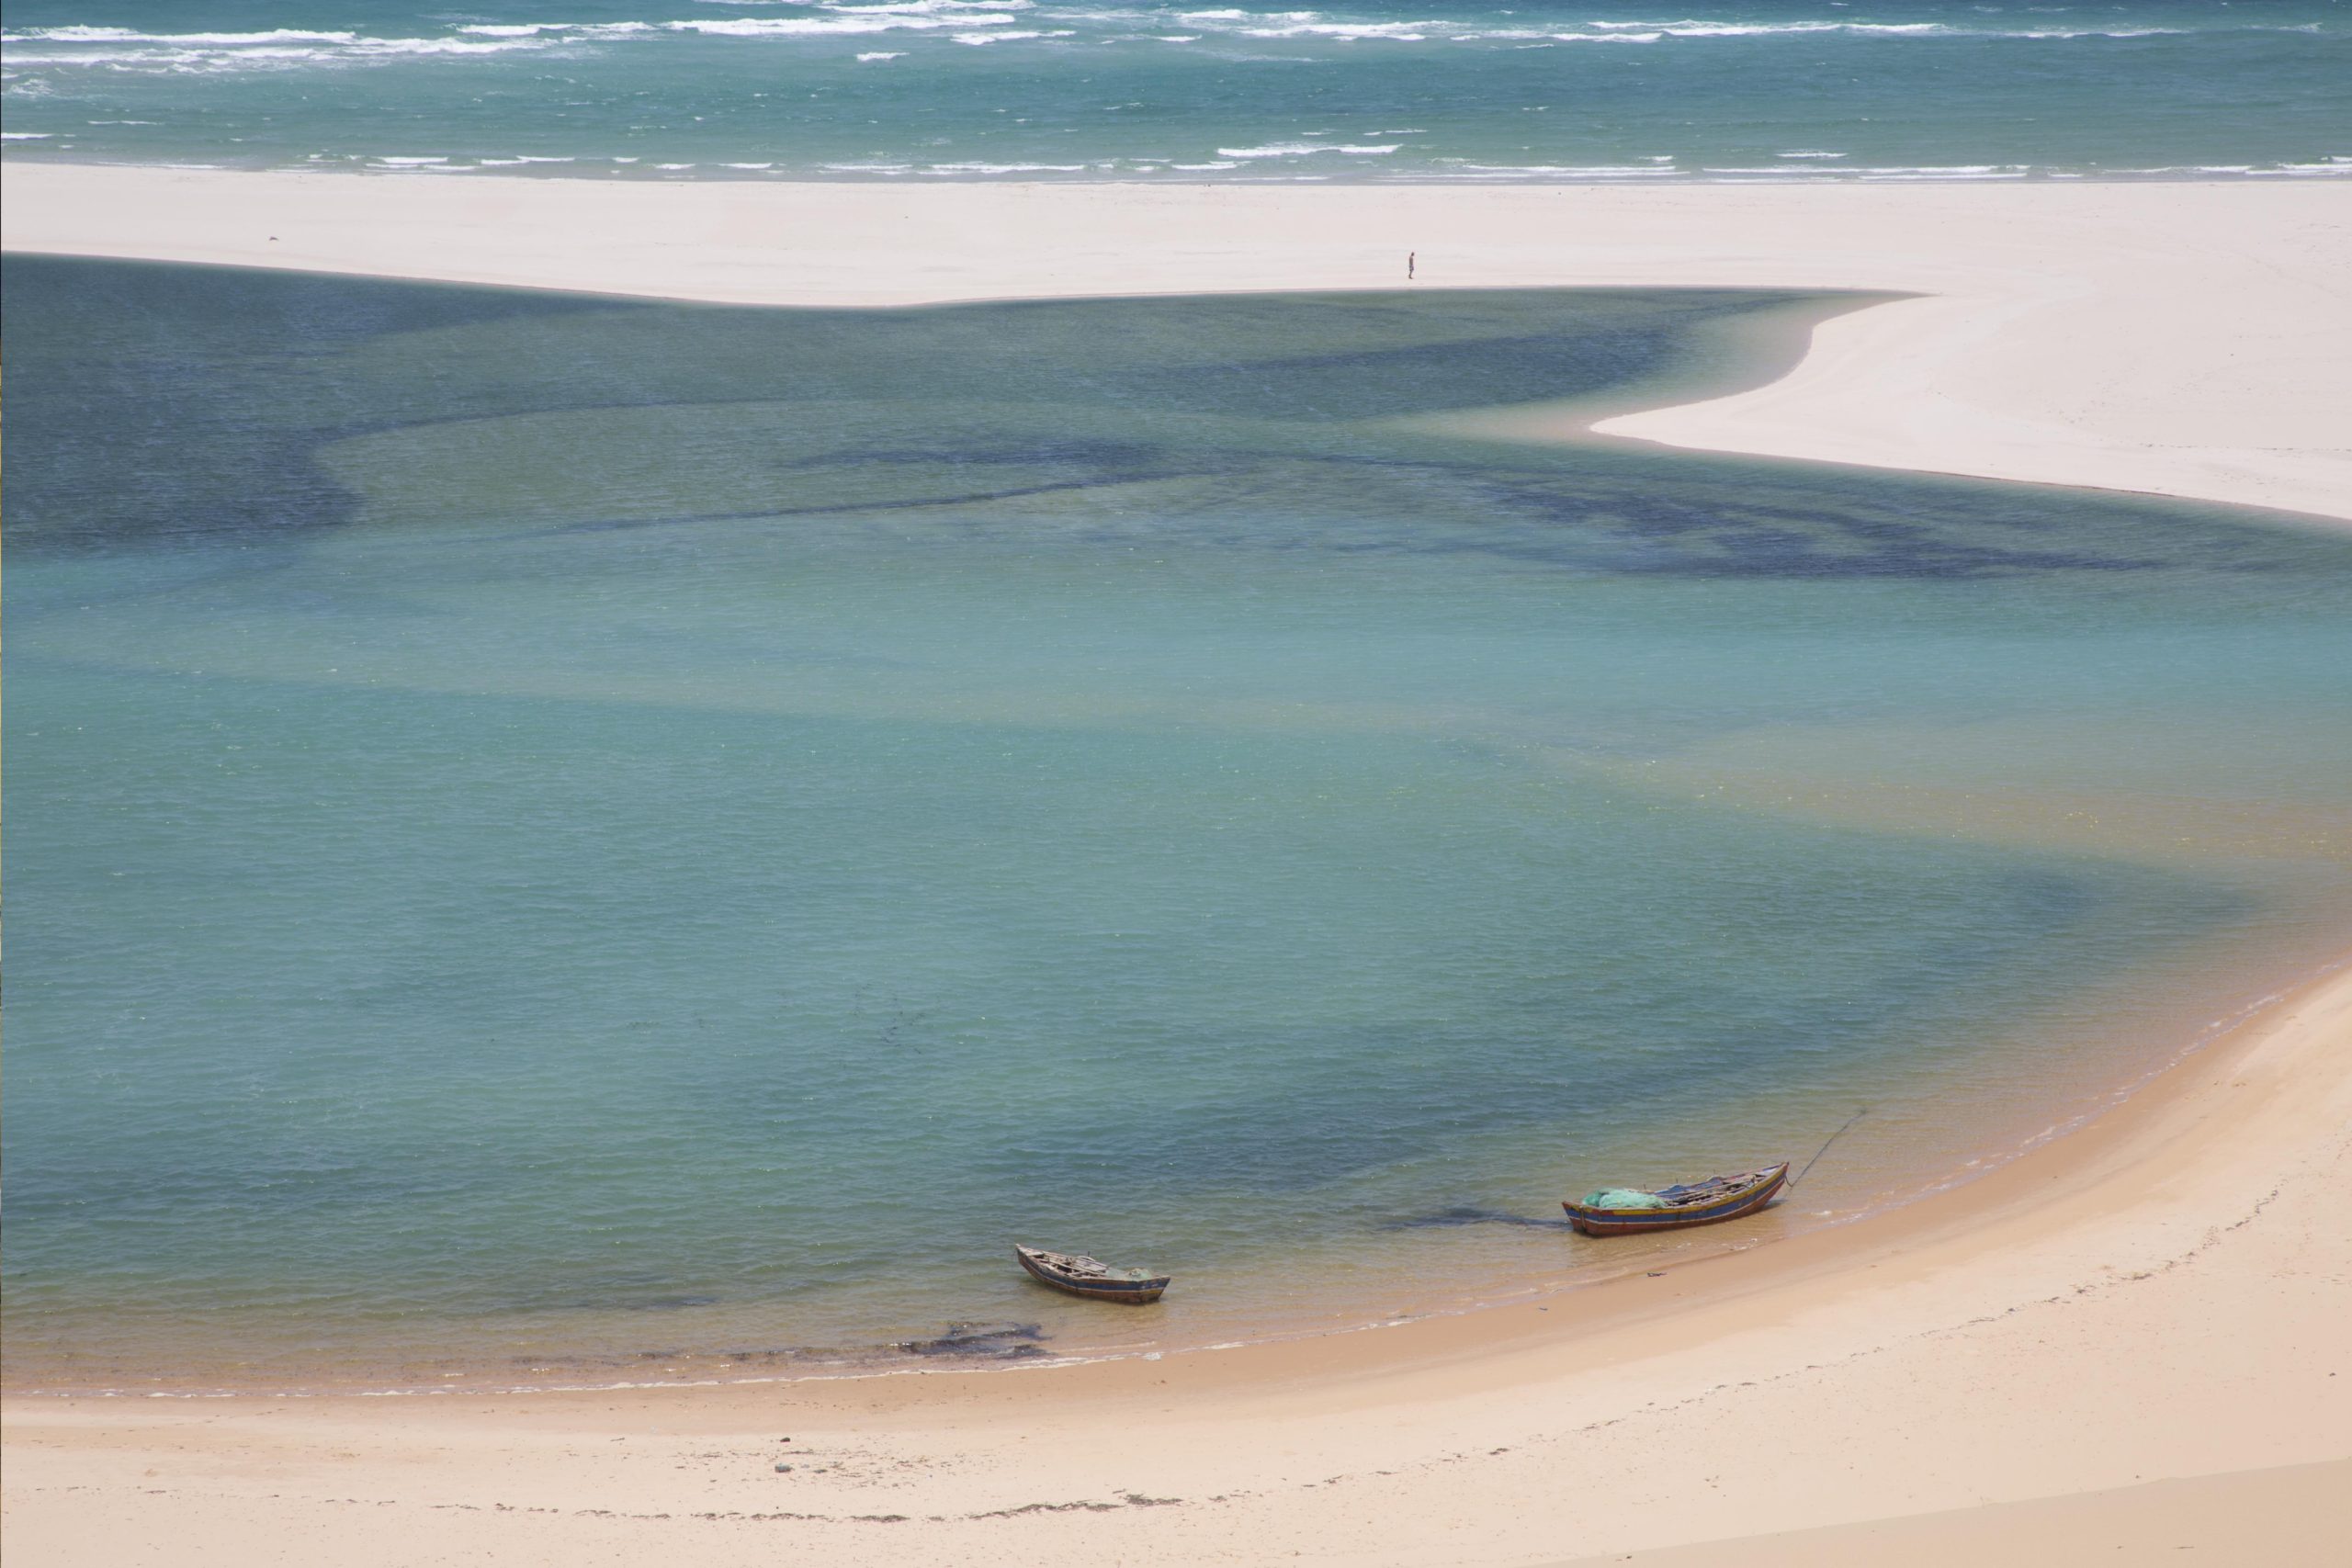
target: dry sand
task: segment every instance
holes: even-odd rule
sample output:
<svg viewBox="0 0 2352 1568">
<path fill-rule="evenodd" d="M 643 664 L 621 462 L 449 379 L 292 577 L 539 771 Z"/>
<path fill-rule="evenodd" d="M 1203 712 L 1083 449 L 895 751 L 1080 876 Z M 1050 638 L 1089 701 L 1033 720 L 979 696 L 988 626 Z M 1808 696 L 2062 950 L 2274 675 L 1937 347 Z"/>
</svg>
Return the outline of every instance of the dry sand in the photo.
<svg viewBox="0 0 2352 1568">
<path fill-rule="evenodd" d="M 8 168 L 4 243 L 14 250 L 230 263 L 749 303 L 875 304 L 1035 296 L 1402 288 L 1408 251 L 1419 252 L 1420 288 L 1594 285 L 1837 288 L 1917 293 L 1827 323 L 1796 372 L 1758 391 L 1609 423 L 1610 433 L 1695 447 L 2188 496 L 2352 519 L 2352 183 L 1625 187 L 776 184 L 235 173 L 28 164 Z"/>
<path fill-rule="evenodd" d="M 400 1398 L 7 1400 L 4 1527 L 9 1563 L 942 1562 L 1723 1563 L 2338 1562 L 2352 1517 L 2352 1235 L 2336 1196 L 2352 1173 L 2352 976 L 2339 972 L 2199 1053 L 2089 1128 L 1958 1190 L 1854 1225 L 1544 1302 L 1321 1340 L 1086 1366 L 684 1389 Z M 2352 187 L 2198 186 L 1652 190 L 758 186 L 210 175 L 30 166 L 9 170 L 6 239 L 11 248 L 288 265 L 705 299 L 842 303 L 1088 293 L 1397 286 L 1405 249 L 1420 252 L 1424 284 L 1773 284 L 1918 292 L 1830 322 L 1793 375 L 1738 398 L 1611 422 L 1618 430 L 1693 445 L 2209 497 L 2349 518 Z"/>
</svg>

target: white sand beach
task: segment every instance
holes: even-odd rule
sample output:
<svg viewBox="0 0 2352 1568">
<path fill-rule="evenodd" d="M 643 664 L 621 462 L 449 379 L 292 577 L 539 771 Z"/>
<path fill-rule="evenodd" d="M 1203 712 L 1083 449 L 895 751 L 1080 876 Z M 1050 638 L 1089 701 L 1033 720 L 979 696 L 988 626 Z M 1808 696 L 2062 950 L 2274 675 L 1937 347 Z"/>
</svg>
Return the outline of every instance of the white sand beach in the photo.
<svg viewBox="0 0 2352 1568">
<path fill-rule="evenodd" d="M 764 1383 L 495 1395 L 79 1399 L 13 1394 L 6 1403 L 5 1535 L 10 1563 L 757 1562 L 1553 1564 L 2336 1562 L 2352 1527 L 2352 1242 L 2338 1196 L 2352 1170 L 2352 974 L 2337 968 L 2229 1032 L 2096 1122 L 1964 1186 L 1850 1225 L 1552 1299 L 1322 1339 L 1082 1365 Z M 1405 253 L 1419 252 L 1419 286 L 1766 285 L 1905 293 L 1828 322 L 1792 374 L 1737 396 L 1605 421 L 1604 433 L 1699 447 L 2185 496 L 2352 518 L 2352 185 L 1547 188 L 741 185 L 256 175 L 43 165 L 11 169 L 5 242 L 11 250 L 245 264 L 701 299 L 839 305 L 1063 295 L 1402 287 Z"/>
</svg>

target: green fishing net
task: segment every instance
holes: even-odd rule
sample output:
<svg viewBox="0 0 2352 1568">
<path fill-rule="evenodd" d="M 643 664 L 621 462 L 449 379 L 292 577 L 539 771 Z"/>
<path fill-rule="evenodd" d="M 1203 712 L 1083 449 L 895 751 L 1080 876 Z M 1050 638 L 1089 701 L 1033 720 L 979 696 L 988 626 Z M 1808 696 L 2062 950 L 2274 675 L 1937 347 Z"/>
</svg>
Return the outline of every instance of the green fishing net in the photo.
<svg viewBox="0 0 2352 1568">
<path fill-rule="evenodd" d="M 1653 1192 L 1618 1188 L 1604 1188 L 1591 1192 L 1579 1201 L 1581 1207 L 1628 1210 L 1653 1210 L 1667 1207 L 1665 1201 Z"/>
</svg>

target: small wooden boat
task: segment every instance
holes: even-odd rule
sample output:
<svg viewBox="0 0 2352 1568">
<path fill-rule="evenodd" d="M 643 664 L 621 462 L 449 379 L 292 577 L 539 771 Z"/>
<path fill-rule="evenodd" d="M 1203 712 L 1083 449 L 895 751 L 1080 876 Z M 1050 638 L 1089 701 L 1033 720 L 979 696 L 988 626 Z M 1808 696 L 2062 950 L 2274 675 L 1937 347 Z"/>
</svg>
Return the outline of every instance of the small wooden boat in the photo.
<svg viewBox="0 0 2352 1568">
<path fill-rule="evenodd" d="M 1589 1194 L 1584 1201 L 1563 1201 L 1572 1228 L 1588 1235 L 1610 1235 L 1686 1227 L 1740 1218 L 1764 1208 L 1780 1191 L 1788 1179 L 1790 1165 L 1785 1161 L 1767 1168 L 1740 1175 L 1713 1177 L 1701 1181 L 1654 1190 L 1619 1190 L 1625 1195 L 1649 1200 L 1639 1203 L 1604 1201 L 1611 1190 Z"/>
<path fill-rule="evenodd" d="M 1170 1284 L 1171 1278 L 1137 1268 L 1116 1268 L 1085 1255 L 1071 1255 L 1016 1245 L 1013 1251 L 1023 1269 L 1041 1282 L 1070 1293 L 1091 1299 L 1142 1304 L 1158 1302 Z"/>
</svg>

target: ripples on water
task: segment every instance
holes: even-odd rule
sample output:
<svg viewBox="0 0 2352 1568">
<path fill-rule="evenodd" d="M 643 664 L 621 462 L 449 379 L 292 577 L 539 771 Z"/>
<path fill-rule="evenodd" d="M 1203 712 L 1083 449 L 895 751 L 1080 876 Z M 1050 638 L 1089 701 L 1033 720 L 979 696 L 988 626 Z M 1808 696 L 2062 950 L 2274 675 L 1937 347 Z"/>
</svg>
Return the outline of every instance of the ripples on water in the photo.
<svg viewBox="0 0 2352 1568">
<path fill-rule="evenodd" d="M 1733 292 L 1477 293 L 1048 303 L 898 311 L 728 310 L 200 269 L 20 259 L 9 264 L 12 977 L 6 1158 L 10 1373 L 22 1381 L 604 1378 L 795 1369 L 896 1345 L 992 1356 L 1346 1325 L 1653 1257 L 1566 1237 L 1550 1222 L 1562 1193 L 1804 1152 L 1861 1103 L 1877 1107 L 1796 1203 L 1742 1236 L 1886 1200 L 2036 1133 L 2190 1037 L 2208 1009 L 2323 951 L 2345 930 L 2346 541 L 2253 515 L 2033 489 L 1433 434 L 1415 415 L 1622 390 L 1703 371 L 1721 330 L 1822 302 Z M 1179 1274 L 1163 1306 L 1114 1318 L 1035 1292 L 1004 1256 L 1012 1239 L 1101 1249 Z"/>
<path fill-rule="evenodd" d="M 1689 10 L 1533 1 L 1512 7 L 1367 0 L 1319 9 L 1034 0 L 615 0 L 453 12 L 373 0 L 16 0 L 7 12 L 6 90 L 11 155 L 209 164 L 676 178 L 1606 181 L 1953 181 L 2093 176 L 2311 178 L 2352 174 L 2352 126 L 2341 84 L 2352 73 L 2352 24 L 2336 0 L 2141 0 L 2095 5 L 1742 3 Z"/>
</svg>

